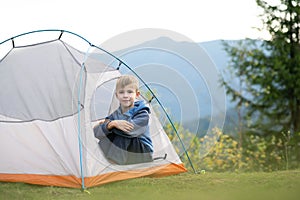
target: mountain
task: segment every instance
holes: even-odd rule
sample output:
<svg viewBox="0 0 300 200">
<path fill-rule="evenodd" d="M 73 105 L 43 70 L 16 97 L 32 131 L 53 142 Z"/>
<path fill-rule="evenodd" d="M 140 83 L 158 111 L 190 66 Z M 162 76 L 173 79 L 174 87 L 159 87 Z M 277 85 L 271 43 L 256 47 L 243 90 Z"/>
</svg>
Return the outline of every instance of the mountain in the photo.
<svg viewBox="0 0 300 200">
<path fill-rule="evenodd" d="M 158 104 L 162 104 L 167 111 L 171 119 L 176 122 L 180 122 L 182 126 L 196 133 L 203 132 L 210 127 L 218 126 L 221 127 L 226 120 L 228 124 L 228 116 L 235 116 L 234 113 L 227 114 L 228 111 L 234 112 L 234 108 L 234 104 L 229 101 L 224 89 L 220 82 L 222 78 L 228 79 L 226 71 L 228 60 L 229 59 L 223 47 L 223 40 L 218 40 L 198 43 L 188 42 L 178 42 L 166 37 L 162 37 L 114 52 L 112 54 L 119 58 L 137 73 L 148 86 L 155 93 L 160 102 L 152 102 Z M 113 59 L 107 58 L 106 62 L 117 67 L 120 63 Z M 126 67 L 121 64 L 120 69 L 123 73 L 133 73 Z M 142 84 L 141 90 L 147 91 L 147 87 Z M 161 121 L 168 121 L 161 114 Z M 233 43 L 237 41 L 224 41 Z"/>
</svg>

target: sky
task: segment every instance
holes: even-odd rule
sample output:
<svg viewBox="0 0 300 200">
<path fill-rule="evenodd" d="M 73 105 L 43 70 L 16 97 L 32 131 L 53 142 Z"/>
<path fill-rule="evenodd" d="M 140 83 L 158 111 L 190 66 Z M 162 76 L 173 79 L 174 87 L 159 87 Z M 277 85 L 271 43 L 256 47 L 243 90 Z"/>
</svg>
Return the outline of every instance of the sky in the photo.
<svg viewBox="0 0 300 200">
<path fill-rule="evenodd" d="M 1 2 L 0 15 L 1 24 L 0 35 L 0 42 L 13 36 L 30 31 L 45 29 L 64 29 L 78 34 L 86 38 L 94 44 L 100 44 L 115 36 L 129 31 L 146 28 L 165 29 L 181 34 L 195 42 L 202 42 L 223 39 L 232 39 L 257 38 L 266 37 L 261 33 L 257 31 L 252 27 L 260 27 L 261 23 L 258 17 L 259 10 L 256 4 L 255 0 L 215 0 L 211 1 L 207 0 L 134 0 L 83 0 L 79 1 L 75 0 L 5 0 Z"/>
</svg>

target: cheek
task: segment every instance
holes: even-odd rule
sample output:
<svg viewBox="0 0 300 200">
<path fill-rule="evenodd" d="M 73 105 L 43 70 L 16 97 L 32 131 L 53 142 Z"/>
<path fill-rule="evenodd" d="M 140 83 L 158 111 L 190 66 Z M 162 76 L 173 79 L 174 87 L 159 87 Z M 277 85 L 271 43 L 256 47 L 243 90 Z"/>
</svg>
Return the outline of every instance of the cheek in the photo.
<svg viewBox="0 0 300 200">
<path fill-rule="evenodd" d="M 136 94 L 131 94 L 130 96 L 133 100 L 136 96 Z"/>
</svg>

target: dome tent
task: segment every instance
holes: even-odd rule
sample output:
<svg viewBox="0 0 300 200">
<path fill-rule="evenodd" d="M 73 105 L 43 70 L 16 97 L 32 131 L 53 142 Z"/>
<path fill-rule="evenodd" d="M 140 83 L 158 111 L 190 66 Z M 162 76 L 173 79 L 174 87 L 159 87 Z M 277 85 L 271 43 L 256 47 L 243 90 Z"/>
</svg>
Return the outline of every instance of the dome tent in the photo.
<svg viewBox="0 0 300 200">
<path fill-rule="evenodd" d="M 150 127 L 154 148 L 154 157 L 168 156 L 151 162 L 127 165 L 114 165 L 107 161 L 103 155 L 93 132 L 92 128 L 96 121 L 106 116 L 118 106 L 113 94 L 116 79 L 121 75 L 119 70 L 104 63 L 98 58 L 104 55 L 113 57 L 119 61 L 121 65 L 128 66 L 110 53 L 95 46 L 82 37 L 69 31 L 59 30 L 42 30 L 22 34 L 4 41 L 0 45 L 12 41 L 12 47 L 0 62 L 0 84 L 8 88 L 0 91 L 0 157 L 1 161 L 0 170 L 0 181 L 15 182 L 22 182 L 34 184 L 79 188 L 86 188 L 115 181 L 146 176 L 157 177 L 181 173 L 187 171 L 176 152 L 154 112 L 150 113 Z M 39 32 L 61 32 L 58 38 L 28 45 L 16 46 L 14 40 L 18 37 Z M 62 33 L 67 33 L 80 38 L 93 47 L 103 51 L 103 55 L 83 53 L 62 40 Z M 151 103 L 148 104 L 151 110 Z"/>
</svg>

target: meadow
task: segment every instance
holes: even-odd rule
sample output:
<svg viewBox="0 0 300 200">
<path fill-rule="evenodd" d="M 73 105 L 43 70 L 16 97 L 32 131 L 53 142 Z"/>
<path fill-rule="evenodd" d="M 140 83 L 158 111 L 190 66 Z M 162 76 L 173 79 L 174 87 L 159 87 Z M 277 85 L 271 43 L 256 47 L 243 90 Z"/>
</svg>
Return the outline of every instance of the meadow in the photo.
<svg viewBox="0 0 300 200">
<path fill-rule="evenodd" d="M 71 199 L 76 200 L 90 199 L 113 200 L 131 200 L 135 199 L 148 200 L 191 200 L 195 199 L 200 200 L 261 200 L 275 200 L 279 199 L 292 200 L 298 200 L 300 195 L 300 170 L 294 170 L 290 171 L 263 172 L 241 173 L 223 173 L 207 172 L 204 174 L 185 173 L 161 178 L 140 178 L 116 182 L 89 188 L 85 192 L 79 189 L 44 186 L 33 185 L 21 183 L 12 183 L 0 182 L 0 200 L 32 200 L 37 199 L 48 200 L 52 199 L 67 200 Z"/>
</svg>

